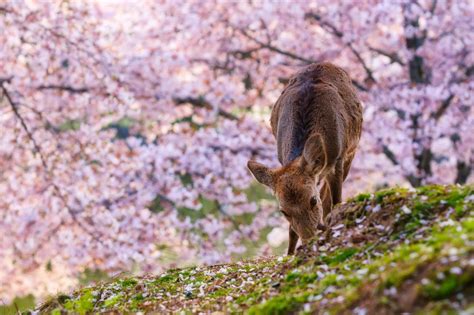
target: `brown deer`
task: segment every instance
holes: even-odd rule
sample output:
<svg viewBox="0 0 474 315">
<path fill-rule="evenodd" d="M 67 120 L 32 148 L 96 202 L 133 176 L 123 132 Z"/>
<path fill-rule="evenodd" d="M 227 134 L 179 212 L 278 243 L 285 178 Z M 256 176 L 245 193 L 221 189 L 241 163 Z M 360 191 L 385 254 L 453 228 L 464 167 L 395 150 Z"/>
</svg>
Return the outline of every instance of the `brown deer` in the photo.
<svg viewBox="0 0 474 315">
<path fill-rule="evenodd" d="M 288 254 L 293 254 L 299 237 L 305 243 L 316 235 L 318 229 L 325 229 L 325 219 L 336 204 L 341 202 L 342 184 L 348 174 L 361 135 L 362 121 L 362 107 L 348 74 L 341 68 L 329 63 L 320 63 L 307 66 L 292 76 L 273 108 L 271 116 L 272 131 L 277 141 L 278 158 L 283 167 L 271 169 L 255 161 L 248 161 L 248 167 L 258 181 L 272 189 L 277 197 L 281 211 L 290 224 Z"/>
</svg>

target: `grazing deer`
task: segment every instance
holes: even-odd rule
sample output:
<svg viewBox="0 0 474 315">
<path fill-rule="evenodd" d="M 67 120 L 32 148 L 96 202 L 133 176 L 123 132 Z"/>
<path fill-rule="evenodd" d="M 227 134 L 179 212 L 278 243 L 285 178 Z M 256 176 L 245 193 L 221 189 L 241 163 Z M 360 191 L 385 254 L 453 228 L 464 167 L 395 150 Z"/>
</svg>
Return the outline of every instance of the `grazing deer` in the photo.
<svg viewBox="0 0 474 315">
<path fill-rule="evenodd" d="M 361 135 L 362 121 L 362 108 L 348 74 L 342 69 L 329 63 L 308 65 L 293 76 L 273 107 L 271 118 L 272 131 L 277 141 L 278 158 L 283 167 L 271 169 L 255 161 L 248 161 L 248 167 L 258 181 L 272 189 L 277 197 L 281 211 L 290 224 L 288 254 L 293 254 L 299 237 L 304 244 L 315 235 L 318 229 L 325 229 L 324 221 L 334 205 L 341 202 L 342 184 L 348 174 Z"/>
</svg>

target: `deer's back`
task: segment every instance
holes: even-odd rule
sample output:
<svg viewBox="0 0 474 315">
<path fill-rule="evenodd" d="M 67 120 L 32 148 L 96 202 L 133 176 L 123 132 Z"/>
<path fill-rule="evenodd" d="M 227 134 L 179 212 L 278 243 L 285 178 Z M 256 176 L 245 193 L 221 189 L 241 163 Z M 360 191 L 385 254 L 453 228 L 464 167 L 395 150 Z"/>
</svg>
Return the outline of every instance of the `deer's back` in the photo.
<svg viewBox="0 0 474 315">
<path fill-rule="evenodd" d="M 284 166 L 302 154 L 306 139 L 313 133 L 318 133 L 326 138 L 327 143 L 340 145 L 341 155 L 351 154 L 355 151 L 361 133 L 362 123 L 362 108 L 349 76 L 343 69 L 329 63 L 323 63 L 309 65 L 298 72 L 293 76 L 272 109 L 271 121 L 272 131 L 277 140 L 278 152 L 278 158 Z"/>
</svg>

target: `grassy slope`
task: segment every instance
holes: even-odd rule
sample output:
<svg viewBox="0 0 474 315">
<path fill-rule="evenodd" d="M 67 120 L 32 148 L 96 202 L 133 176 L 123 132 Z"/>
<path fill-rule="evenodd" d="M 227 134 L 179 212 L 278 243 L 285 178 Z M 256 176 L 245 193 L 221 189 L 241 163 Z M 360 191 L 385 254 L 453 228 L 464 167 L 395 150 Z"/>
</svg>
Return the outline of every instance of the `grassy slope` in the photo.
<svg viewBox="0 0 474 315">
<path fill-rule="evenodd" d="M 347 313 L 388 314 L 406 312 L 424 314 L 457 313 L 460 309 L 474 311 L 474 187 L 442 186 L 429 186 L 413 191 L 397 188 L 380 191 L 372 195 L 362 194 L 337 208 L 333 217 L 330 230 L 320 237 L 319 243 L 300 250 L 297 256 L 263 258 L 231 264 L 171 270 L 159 276 L 120 278 L 91 287 L 82 288 L 69 295 L 59 295 L 44 303 L 38 310 L 42 313 L 59 313 L 69 311 L 77 313 L 99 312 L 103 311 L 115 313 L 144 311 L 184 311 L 188 312 L 205 311 L 243 312 L 252 314 L 317 313 L 342 314 Z"/>
</svg>

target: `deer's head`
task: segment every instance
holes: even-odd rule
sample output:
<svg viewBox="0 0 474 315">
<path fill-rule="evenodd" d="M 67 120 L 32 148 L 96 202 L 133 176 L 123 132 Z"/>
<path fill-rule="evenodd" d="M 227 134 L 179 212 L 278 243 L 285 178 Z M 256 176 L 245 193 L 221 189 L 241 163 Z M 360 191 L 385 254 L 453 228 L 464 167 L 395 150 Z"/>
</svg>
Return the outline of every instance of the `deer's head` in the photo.
<svg viewBox="0 0 474 315">
<path fill-rule="evenodd" d="M 318 228 L 323 230 L 324 226 L 323 209 L 317 183 L 318 183 L 318 175 L 308 171 L 308 165 L 301 156 L 289 164 L 279 168 L 271 169 L 260 163 L 253 161 L 248 161 L 248 167 L 257 180 L 261 183 L 271 188 L 274 192 L 279 203 L 280 210 L 285 217 L 289 222 L 291 227 L 298 235 L 304 244 L 316 234 Z"/>
</svg>

